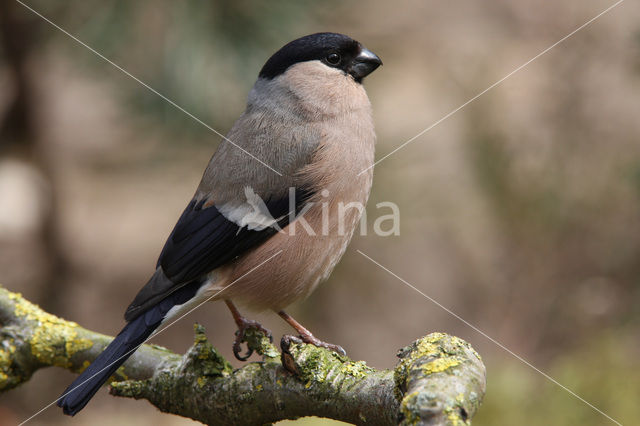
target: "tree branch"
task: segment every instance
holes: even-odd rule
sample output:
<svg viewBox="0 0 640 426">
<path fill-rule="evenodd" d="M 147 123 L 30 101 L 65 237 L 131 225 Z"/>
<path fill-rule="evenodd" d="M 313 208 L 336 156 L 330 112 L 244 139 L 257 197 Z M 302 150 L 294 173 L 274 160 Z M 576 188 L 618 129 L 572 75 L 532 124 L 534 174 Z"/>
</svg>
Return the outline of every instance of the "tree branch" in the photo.
<svg viewBox="0 0 640 426">
<path fill-rule="evenodd" d="M 313 415 L 358 424 L 388 425 L 403 424 L 440 425 L 468 425 L 479 406 L 485 391 L 485 368 L 479 356 L 469 344 L 456 337 L 434 332 L 399 351 L 400 361 L 394 370 L 375 370 L 362 361 L 354 361 L 330 351 L 305 344 L 290 336 L 282 337 L 280 353 L 260 332 L 248 332 L 247 345 L 262 356 L 263 362 L 253 362 L 234 370 L 207 340 L 202 326 L 195 325 L 195 343 L 183 357 L 157 346 L 144 344 L 114 375 L 110 393 L 117 396 L 146 399 L 162 411 L 188 417 L 212 425 L 237 424 L 261 424 Z M 21 297 L 0 287 L 0 391 L 9 390 L 28 380 L 37 369 L 49 366 L 57 366 L 76 372 L 82 371 L 103 349 L 110 341 L 110 337 L 84 329 L 76 324 L 51 315 Z"/>
</svg>

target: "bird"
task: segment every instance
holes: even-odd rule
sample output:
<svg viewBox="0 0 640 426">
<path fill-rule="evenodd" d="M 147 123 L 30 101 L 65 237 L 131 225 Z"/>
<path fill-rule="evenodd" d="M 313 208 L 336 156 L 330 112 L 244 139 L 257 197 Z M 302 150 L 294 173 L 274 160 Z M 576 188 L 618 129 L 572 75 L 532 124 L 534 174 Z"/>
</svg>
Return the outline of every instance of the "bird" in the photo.
<svg viewBox="0 0 640 426">
<path fill-rule="evenodd" d="M 363 85 L 363 79 L 382 65 L 381 59 L 359 42 L 344 34 L 325 32 L 305 36 L 287 43 L 267 60 L 248 96 L 246 108 L 216 149 L 191 200 L 179 218 L 160 253 L 154 273 L 125 311 L 126 325 L 97 358 L 69 385 L 57 402 L 66 415 L 76 415 L 126 359 L 160 327 L 209 299 L 225 301 L 238 328 L 233 346 L 235 356 L 244 361 L 247 357 L 240 354 L 245 332 L 252 327 L 270 335 L 263 326 L 241 315 L 236 303 L 251 311 L 274 311 L 294 328 L 303 342 L 345 353 L 340 346 L 321 341 L 284 311 L 287 306 L 306 297 L 329 275 L 344 253 L 362 213 L 362 208 L 345 208 L 365 205 L 372 187 L 375 135 L 371 104 Z"/>
</svg>

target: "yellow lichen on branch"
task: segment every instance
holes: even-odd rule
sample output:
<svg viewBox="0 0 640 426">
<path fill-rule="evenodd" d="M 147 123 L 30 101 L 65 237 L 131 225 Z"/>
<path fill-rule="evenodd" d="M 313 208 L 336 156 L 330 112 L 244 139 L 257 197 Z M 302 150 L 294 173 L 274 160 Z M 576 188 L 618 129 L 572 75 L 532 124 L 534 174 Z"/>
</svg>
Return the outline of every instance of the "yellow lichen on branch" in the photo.
<svg viewBox="0 0 640 426">
<path fill-rule="evenodd" d="M 15 313 L 17 321 L 28 322 L 34 325 L 30 341 L 31 353 L 37 361 L 43 364 L 67 368 L 73 366 L 69 359 L 78 352 L 91 348 L 94 344 L 91 340 L 84 338 L 79 338 L 77 330 L 79 327 L 77 323 L 71 321 L 67 321 L 46 312 L 41 309 L 36 305 L 26 300 L 19 293 L 8 296 L 15 302 Z"/>
<path fill-rule="evenodd" d="M 14 293 L 0 287 L 0 376 L 0 391 L 10 389 L 28 380 L 36 370 L 43 367 L 54 366 L 77 372 L 82 372 L 110 341 L 110 337 L 84 329 L 75 322 L 65 320 L 44 311 L 38 306 L 25 299 L 18 293 Z M 115 375 L 115 379 L 122 380 L 130 377 L 137 378 L 140 374 L 121 367 Z M 153 371 L 150 364 L 143 374 L 148 374 Z M 142 353 L 155 349 L 145 348 Z"/>
<path fill-rule="evenodd" d="M 459 338 L 440 333 L 433 333 L 418 340 L 399 352 L 400 361 L 394 370 L 377 370 L 368 366 L 364 361 L 355 361 L 331 351 L 306 344 L 291 336 L 282 337 L 280 352 L 261 332 L 250 330 L 245 336 L 248 347 L 263 357 L 262 362 L 251 362 L 236 370 L 207 340 L 203 326 L 196 326 L 194 344 L 183 357 L 153 345 L 142 345 L 114 375 L 111 391 L 114 395 L 139 399 L 146 399 L 162 411 L 192 418 L 207 424 L 261 424 L 313 415 L 359 424 L 393 425 L 397 424 L 452 425 L 468 425 L 479 406 L 485 390 L 485 369 L 480 358 L 470 345 Z M 77 372 L 85 369 L 112 339 L 45 312 L 36 305 L 0 287 L 0 391 L 6 391 L 28 380 L 37 369 L 53 365 Z"/>
<path fill-rule="evenodd" d="M 84 338 L 79 338 L 77 330 L 79 327 L 77 323 L 64 320 L 44 311 L 34 304 L 26 300 L 18 293 L 9 293 L 9 298 L 15 305 L 14 311 L 15 317 L 15 322 L 31 325 L 31 338 L 29 339 L 30 351 L 36 361 L 45 365 L 51 365 L 69 369 L 73 364 L 69 361 L 73 355 L 80 351 L 91 348 L 94 344 L 91 340 Z"/>
<path fill-rule="evenodd" d="M 428 424 L 469 425 L 472 417 L 480 404 L 485 390 L 485 370 L 479 355 L 468 343 L 459 338 L 442 333 L 432 333 L 399 352 L 401 360 L 395 371 L 395 377 L 401 397 L 402 425 L 421 424 L 426 415 L 434 420 Z M 457 380 L 461 376 L 466 380 Z"/>
</svg>

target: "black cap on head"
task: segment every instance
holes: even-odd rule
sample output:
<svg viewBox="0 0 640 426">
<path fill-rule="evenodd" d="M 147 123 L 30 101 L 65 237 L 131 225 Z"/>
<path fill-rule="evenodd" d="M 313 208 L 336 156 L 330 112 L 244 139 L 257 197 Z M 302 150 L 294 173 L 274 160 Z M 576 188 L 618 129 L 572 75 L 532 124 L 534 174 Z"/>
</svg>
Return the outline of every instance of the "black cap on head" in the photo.
<svg viewBox="0 0 640 426">
<path fill-rule="evenodd" d="M 366 76 L 382 64 L 381 60 L 358 42 L 345 35 L 336 33 L 316 33 L 295 40 L 287 44 L 275 53 L 265 64 L 259 74 L 260 78 L 272 79 L 282 74 L 291 66 L 297 63 L 315 60 L 320 61 L 330 67 L 337 68 L 348 74 L 352 75 L 356 81 L 360 82 Z"/>
</svg>

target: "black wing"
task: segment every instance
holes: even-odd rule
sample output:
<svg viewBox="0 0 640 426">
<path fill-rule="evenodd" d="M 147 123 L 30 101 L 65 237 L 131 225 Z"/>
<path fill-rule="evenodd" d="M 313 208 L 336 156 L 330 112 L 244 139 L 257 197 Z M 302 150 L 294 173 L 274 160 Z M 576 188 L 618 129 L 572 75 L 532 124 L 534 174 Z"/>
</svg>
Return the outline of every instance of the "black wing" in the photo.
<svg viewBox="0 0 640 426">
<path fill-rule="evenodd" d="M 124 319 L 131 321 L 176 290 L 243 254 L 250 249 L 262 244 L 277 232 L 278 228 L 270 227 L 260 230 L 251 230 L 226 219 L 215 206 L 203 207 L 207 200 L 192 200 L 182 214 L 169 237 L 159 257 L 156 271 L 149 281 L 140 291 L 127 309 Z M 281 229 L 290 222 L 290 202 L 288 194 L 281 197 L 273 197 L 264 201 L 272 217 L 279 218 L 278 225 Z M 305 189 L 295 189 L 295 215 L 300 212 L 313 192 Z"/>
</svg>

